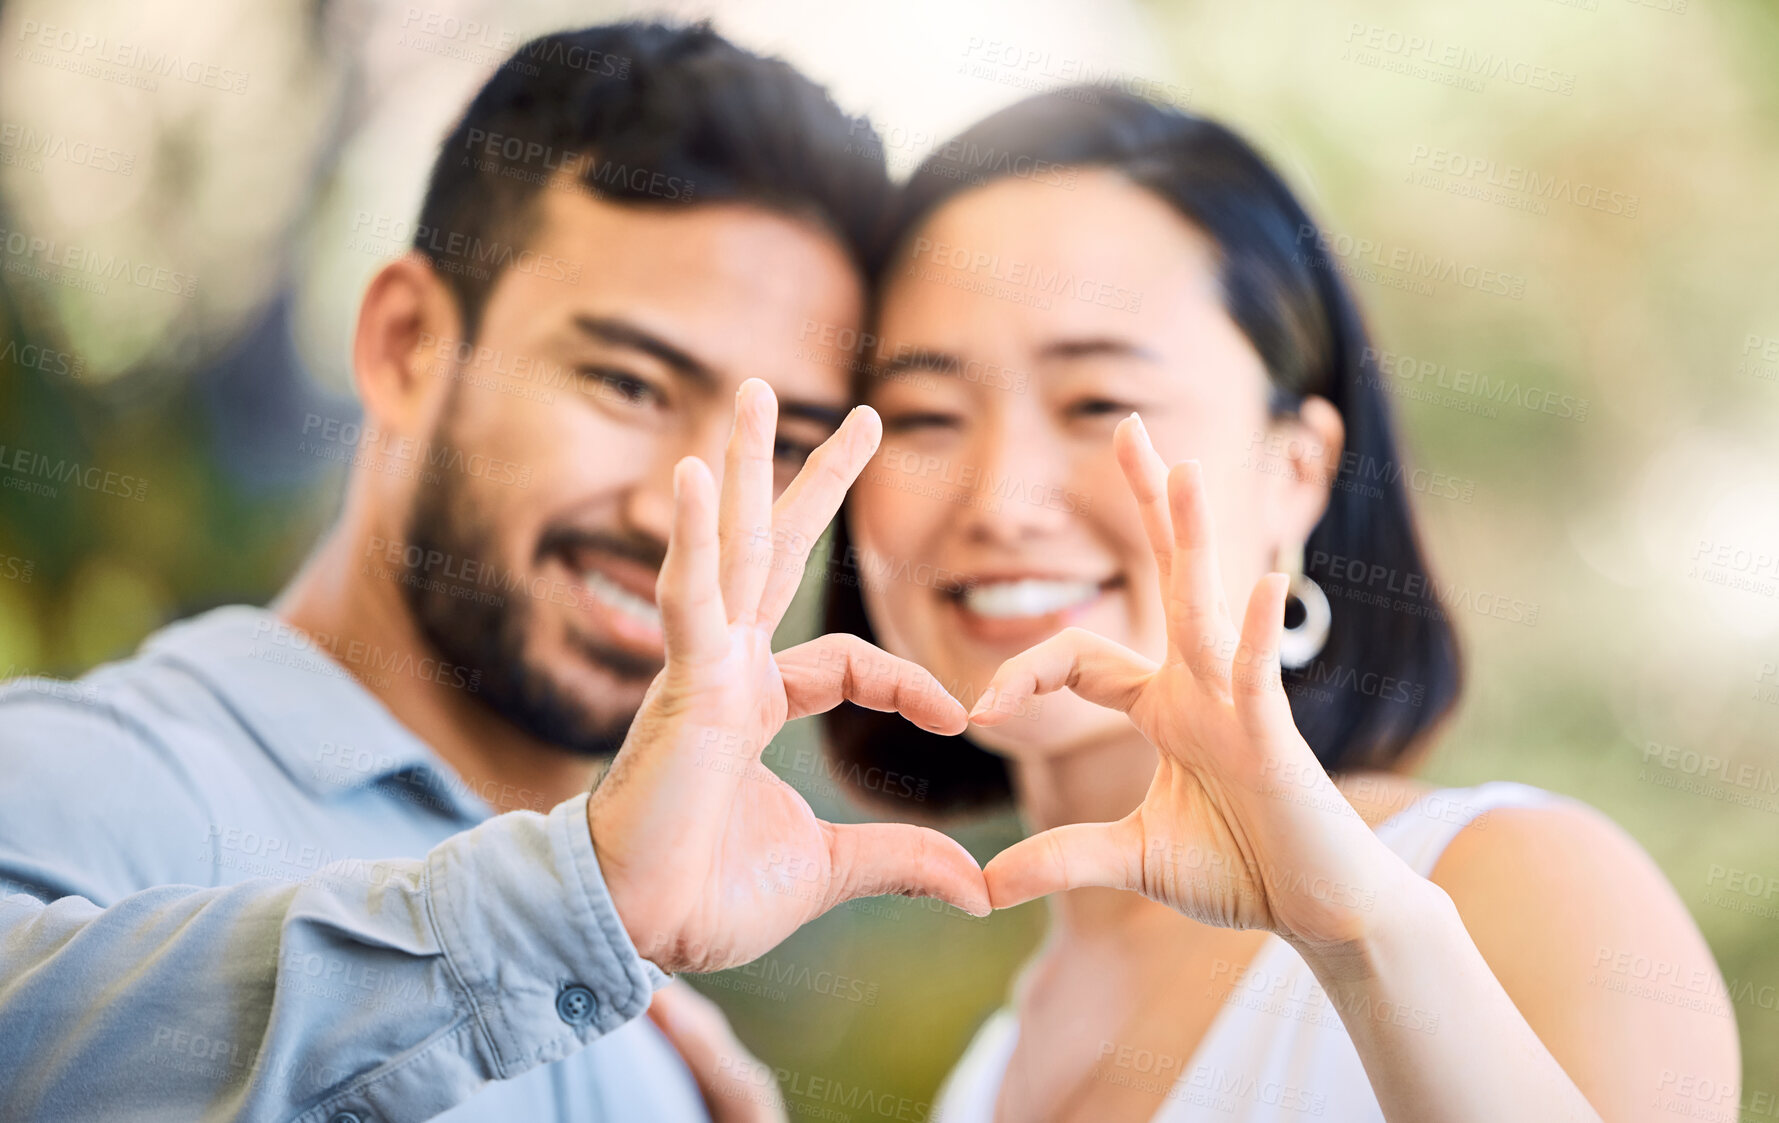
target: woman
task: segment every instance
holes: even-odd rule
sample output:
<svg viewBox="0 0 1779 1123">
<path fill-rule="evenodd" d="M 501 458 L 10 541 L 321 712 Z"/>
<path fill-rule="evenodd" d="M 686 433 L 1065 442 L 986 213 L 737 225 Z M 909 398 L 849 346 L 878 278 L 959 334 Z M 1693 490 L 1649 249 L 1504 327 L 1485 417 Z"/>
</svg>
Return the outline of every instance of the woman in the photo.
<svg viewBox="0 0 1779 1123">
<path fill-rule="evenodd" d="M 1011 1008 L 991 1017 L 948 1082 L 935 1113 L 944 1120 L 1414 1119 L 1651 1118 L 1735 1111 L 1740 1058 L 1729 1008 L 1634 992 L 1631 962 L 1722 985 L 1697 927 L 1645 853 L 1595 811 L 1519 784 L 1435 792 L 1406 773 L 1458 695 L 1458 656 L 1414 532 L 1402 466 L 1361 319 L 1303 207 L 1246 143 L 1217 124 L 1109 91 L 1077 89 L 1036 96 L 969 129 L 921 167 L 908 185 L 881 284 L 875 369 L 859 390 L 882 417 L 884 444 L 846 502 L 826 631 L 853 631 L 923 665 L 974 708 L 968 745 L 853 707 L 829 715 L 831 750 L 849 761 L 927 779 L 914 811 L 979 809 L 1012 797 L 1035 832 L 985 868 L 997 908 L 1052 893 L 1049 938 L 1022 976 Z M 1247 603 L 1239 624 L 1225 588 Z"/>
</svg>

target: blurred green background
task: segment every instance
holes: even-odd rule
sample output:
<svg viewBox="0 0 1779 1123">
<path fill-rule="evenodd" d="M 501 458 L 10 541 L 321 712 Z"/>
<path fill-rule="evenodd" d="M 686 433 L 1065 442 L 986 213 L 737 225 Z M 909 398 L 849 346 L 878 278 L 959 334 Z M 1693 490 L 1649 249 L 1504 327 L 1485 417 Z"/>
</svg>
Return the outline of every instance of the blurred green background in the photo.
<svg viewBox="0 0 1779 1123">
<path fill-rule="evenodd" d="M 614 3 L 38 0 L 0 3 L 0 455 L 101 467 L 118 485 L 40 490 L 30 469 L 0 478 L 0 674 L 74 673 L 125 653 L 159 624 L 217 604 L 270 599 L 333 513 L 343 484 L 340 467 L 299 451 L 304 413 L 349 410 L 346 342 L 363 282 L 401 243 L 378 228 L 411 222 L 433 149 L 451 117 L 513 45 L 540 31 L 637 13 L 713 19 L 739 41 L 789 57 L 879 124 L 897 172 L 967 122 L 1038 87 L 1101 78 L 1229 120 L 1259 142 L 1334 233 L 1386 356 L 1386 378 L 1418 464 L 1473 486 L 1469 501 L 1416 497 L 1471 660 L 1468 697 L 1424 772 L 1442 784 L 1514 778 L 1585 798 L 1624 825 L 1655 857 L 1697 919 L 1728 978 L 1745 1049 L 1745 1107 L 1779 1094 L 1779 898 L 1723 891 L 1779 871 L 1779 317 L 1779 8 L 1769 0 L 1561 0 L 986 3 Z M 760 964 L 704 981 L 798 1105 L 816 1078 L 869 1092 L 883 1114 L 925 1102 L 1042 932 L 1040 905 L 979 921 L 899 898 L 853 904 L 804 929 Z M 61 45 L 67 31 L 200 64 L 154 82 Z M 822 814 L 849 814 L 832 783 L 799 762 L 812 731 L 796 727 L 771 754 Z M 1018 835 L 1007 818 L 957 827 L 982 859 Z M 127 277 L 95 284 L 88 253 L 129 260 Z M 1478 608 L 1502 599 L 1522 605 L 1508 620 Z"/>
</svg>

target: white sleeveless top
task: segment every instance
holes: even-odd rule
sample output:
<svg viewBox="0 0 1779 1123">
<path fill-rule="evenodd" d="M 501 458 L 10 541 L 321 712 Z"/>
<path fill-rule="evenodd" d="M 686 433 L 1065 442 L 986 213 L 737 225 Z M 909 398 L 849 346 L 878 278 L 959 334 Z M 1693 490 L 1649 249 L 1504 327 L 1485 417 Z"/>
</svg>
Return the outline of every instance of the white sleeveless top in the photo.
<svg viewBox="0 0 1779 1123">
<path fill-rule="evenodd" d="M 1248 968 L 1238 976 L 1188 1063 L 1161 1076 L 1143 1070 L 1146 1053 L 1136 1054 L 1130 1067 L 1113 1070 L 1140 1087 L 1154 1087 L 1178 1073 L 1152 1123 L 1182 1123 L 1209 1118 L 1237 1123 L 1313 1118 L 1384 1123 L 1383 1114 L 1339 1015 L 1300 956 L 1278 936 L 1269 936 Z M 1442 852 L 1464 826 L 1496 808 L 1538 806 L 1562 798 L 1537 788 L 1502 780 L 1464 789 L 1440 789 L 1426 794 L 1376 827 L 1376 835 L 1423 877 L 1429 877 Z M 1017 1017 L 1004 1007 L 983 1025 L 941 1089 L 932 1118 L 940 1123 L 992 1123 L 996 1100 L 1018 1036 Z"/>
</svg>

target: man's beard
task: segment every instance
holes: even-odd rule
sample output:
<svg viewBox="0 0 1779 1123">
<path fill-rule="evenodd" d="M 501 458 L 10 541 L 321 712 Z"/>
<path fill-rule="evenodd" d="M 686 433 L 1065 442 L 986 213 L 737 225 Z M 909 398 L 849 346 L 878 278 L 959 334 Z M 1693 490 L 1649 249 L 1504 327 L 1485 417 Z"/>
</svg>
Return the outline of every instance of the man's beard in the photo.
<svg viewBox="0 0 1779 1123">
<path fill-rule="evenodd" d="M 557 684 L 547 671 L 526 661 L 525 642 L 532 616 L 528 582 L 513 574 L 495 583 L 501 592 L 487 596 L 452 596 L 453 579 L 435 577 L 426 571 L 426 558 L 451 558 L 460 570 L 473 560 L 479 573 L 503 574 L 492 535 L 454 474 L 442 472 L 435 482 L 422 484 L 408 519 L 404 557 L 419 560 L 405 564 L 404 599 L 422 637 L 441 658 L 481 677 L 475 696 L 505 720 L 537 739 L 573 755 L 591 758 L 616 754 L 635 716 L 634 711 L 602 721 Z M 619 678 L 648 678 L 659 670 L 659 663 L 582 639 L 575 647 Z M 632 544 L 614 543 L 626 555 L 655 552 Z M 552 542 L 547 534 L 538 556 L 547 552 Z"/>
</svg>

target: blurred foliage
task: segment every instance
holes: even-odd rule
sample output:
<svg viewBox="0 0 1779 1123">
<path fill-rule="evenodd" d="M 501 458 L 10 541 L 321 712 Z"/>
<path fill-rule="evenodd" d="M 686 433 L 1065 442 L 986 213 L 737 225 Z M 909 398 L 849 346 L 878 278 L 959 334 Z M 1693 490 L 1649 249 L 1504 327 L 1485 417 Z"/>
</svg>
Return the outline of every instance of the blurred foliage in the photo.
<svg viewBox="0 0 1779 1123">
<path fill-rule="evenodd" d="M 1441 280 L 1420 292 L 1398 270 L 1350 257 L 1377 339 L 1408 373 L 1387 375 L 1417 464 L 1475 484 L 1468 502 L 1421 497 L 1426 534 L 1445 582 L 1537 607 L 1535 625 L 1454 608 L 1471 660 L 1468 700 L 1423 771 L 1441 784 L 1510 777 L 1579 796 L 1610 814 L 1652 852 L 1705 932 L 1731 983 L 1779 984 L 1779 920 L 1712 904 L 1708 886 L 1723 867 L 1779 876 L 1777 746 L 1779 579 L 1711 561 L 1717 546 L 1779 557 L 1779 505 L 1773 502 L 1779 385 L 1779 245 L 1772 198 L 1779 166 L 1779 10 L 1765 0 L 1481 0 L 1434 6 L 1398 0 L 1036 4 L 821 5 L 788 1 L 718 5 L 718 26 L 800 64 L 886 128 L 896 168 L 974 116 L 1060 78 L 1108 76 L 1227 119 L 1261 143 L 1332 231 L 1520 280 L 1517 298 Z M 350 239 L 354 215 L 411 216 L 433 145 L 506 45 L 553 26 L 611 17 L 628 8 L 534 0 L 410 5 L 44 1 L 0 5 L 0 264 L 0 460 L 96 467 L 143 484 L 138 495 L 64 483 L 34 494 L 32 470 L 0 479 L 0 673 L 72 674 L 125 653 L 160 623 L 218 603 L 267 601 L 288 577 L 339 502 L 338 469 L 298 451 L 304 414 L 349 409 L 344 347 L 358 293 L 377 260 Z M 891 899 L 846 907 L 799 933 L 761 967 L 706 980 L 753 1048 L 783 1071 L 925 1102 L 1043 930 L 1041 904 L 982 920 Z M 51 25 L 180 51 L 209 69 L 150 88 L 66 66 L 69 53 L 31 45 Z M 1779 1094 L 1779 1008 L 1757 999 L 1738 1004 L 1749 1096 Z M 1696 793 L 1667 786 L 1687 776 L 1650 759 L 1664 745 L 1711 753 L 1762 778 Z M 98 285 L 63 261 L 72 245 L 127 257 L 175 279 Z M 1546 414 L 1477 388 L 1479 378 L 1587 403 L 1586 416 Z M 1017 836 L 1007 817 L 958 829 L 980 858 Z M 1016 42 L 1029 65 L 970 69 L 984 40 Z M 480 21 L 482 36 L 428 34 L 414 13 Z M 1570 184 L 1549 197 L 1487 184 L 1516 173 Z M 871 1000 L 820 992 L 822 970 L 860 982 Z M 1575 202 L 1582 183 L 1619 197 L 1618 211 Z M 1474 83 L 1450 58 L 1505 62 Z M 847 813 L 819 783 L 810 798 L 823 813 Z"/>
</svg>

